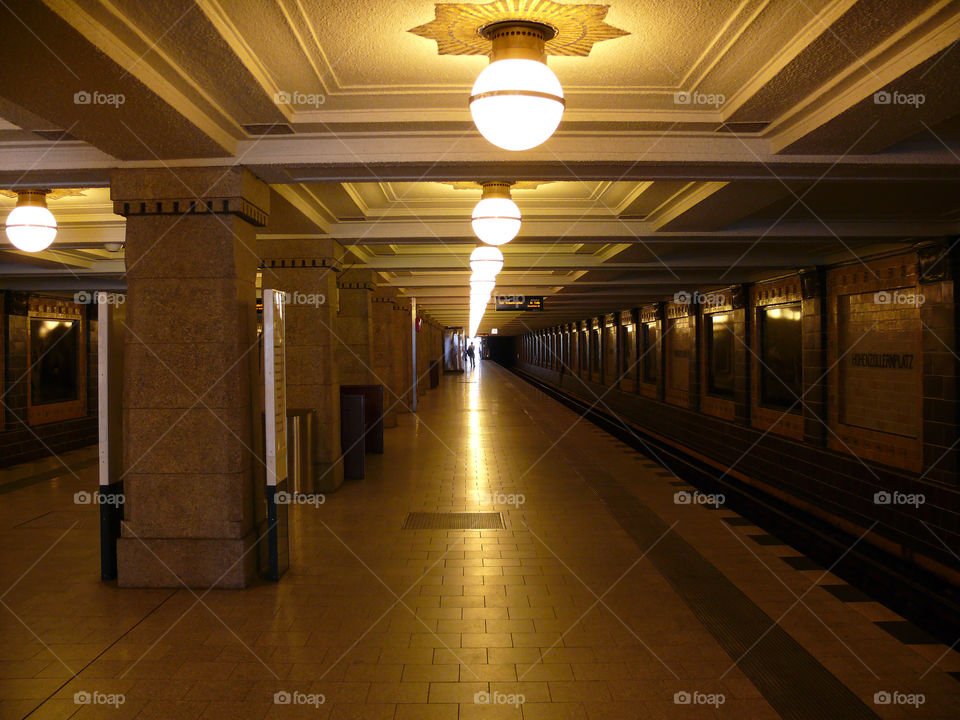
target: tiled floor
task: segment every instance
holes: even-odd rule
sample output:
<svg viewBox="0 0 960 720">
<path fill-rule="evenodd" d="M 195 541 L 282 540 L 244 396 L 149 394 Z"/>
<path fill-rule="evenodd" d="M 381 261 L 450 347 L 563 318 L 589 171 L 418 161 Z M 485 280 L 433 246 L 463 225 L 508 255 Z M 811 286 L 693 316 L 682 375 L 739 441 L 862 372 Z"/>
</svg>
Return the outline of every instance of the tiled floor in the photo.
<svg viewBox="0 0 960 720">
<path fill-rule="evenodd" d="M 97 511 L 92 505 L 73 505 L 73 493 L 94 487 L 94 467 L 13 488 L 1 500 L 0 718 L 411 718 L 589 718 L 750 718 L 810 718 L 810 702 L 846 694 L 850 709 L 818 717 L 960 718 L 960 684 L 948 672 L 960 671 L 960 656 L 939 644 L 906 644 L 885 623 L 903 620 L 879 604 L 836 588 L 844 582 L 818 566 L 809 570 L 790 546 L 751 539 L 764 533 L 729 510 L 676 501 L 677 478 L 496 366 L 486 363 L 470 377 L 448 376 L 398 428 L 386 431 L 386 455 L 368 457 L 367 479 L 349 483 L 319 506 L 294 506 L 291 515 L 292 568 L 279 584 L 263 583 L 245 591 L 123 590 L 98 582 Z M 408 512 L 502 511 L 504 530 L 402 530 Z M 768 641 L 775 638 L 813 671 L 784 677 Z M 723 620 L 736 615 L 762 627 L 755 640 L 740 646 L 746 625 L 726 629 Z M 734 608 L 723 604 L 732 591 L 741 599 Z M 875 693 L 886 692 L 892 703 L 875 702 Z"/>
</svg>

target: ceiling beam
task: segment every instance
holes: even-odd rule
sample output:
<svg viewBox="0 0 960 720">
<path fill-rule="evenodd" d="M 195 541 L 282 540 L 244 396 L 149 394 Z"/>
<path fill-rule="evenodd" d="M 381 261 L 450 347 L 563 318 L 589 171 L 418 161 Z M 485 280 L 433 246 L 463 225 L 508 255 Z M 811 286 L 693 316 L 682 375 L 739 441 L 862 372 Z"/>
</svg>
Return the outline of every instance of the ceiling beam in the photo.
<svg viewBox="0 0 960 720">
<path fill-rule="evenodd" d="M 660 231 L 643 220 L 597 219 L 532 219 L 525 219 L 516 243 L 538 243 L 601 242 L 614 239 L 618 242 L 684 242 L 697 244 L 712 240 L 753 243 L 758 237 L 787 242 L 822 242 L 823 238 L 898 238 L 914 236 L 940 236 L 960 233 L 960 221 L 879 222 L 875 220 L 831 222 L 826 225 L 817 221 L 783 222 L 775 224 L 753 222 L 713 231 L 672 232 Z M 448 242 L 477 243 L 468 219 L 459 220 L 435 220 L 430 222 L 402 220 L 338 223 L 331 227 L 331 237 L 345 245 L 394 244 L 398 245 Z M 957 188 L 960 197 L 960 182 Z"/>
</svg>

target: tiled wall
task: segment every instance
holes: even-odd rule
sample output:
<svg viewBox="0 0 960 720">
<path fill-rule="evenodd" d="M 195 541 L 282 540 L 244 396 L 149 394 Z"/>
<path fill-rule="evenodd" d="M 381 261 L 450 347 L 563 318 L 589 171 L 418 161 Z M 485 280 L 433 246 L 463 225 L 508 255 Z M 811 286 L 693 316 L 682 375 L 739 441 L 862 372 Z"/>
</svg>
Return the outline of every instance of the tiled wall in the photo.
<svg viewBox="0 0 960 720">
<path fill-rule="evenodd" d="M 849 529 L 879 523 L 870 536 L 884 537 L 900 553 L 934 558 L 939 567 L 957 565 L 937 537 L 952 547 L 960 545 L 960 481 L 957 470 L 960 429 L 957 395 L 957 296 L 953 279 L 958 257 L 950 239 L 908 247 L 900 252 L 833 267 L 806 268 L 761 282 L 691 295 L 622 312 L 613 326 L 598 316 L 572 326 L 602 328 L 604 350 L 618 352 L 617 360 L 606 358 L 602 365 L 619 369 L 615 376 L 578 371 L 579 362 L 562 375 L 553 372 L 546 347 L 560 328 L 536 332 L 521 342 L 521 369 L 586 399 L 603 395 L 606 409 L 763 487 Z M 726 317 L 734 334 L 732 388 L 729 373 L 720 392 L 711 384 L 708 334 L 712 316 Z M 645 348 L 643 331 L 632 334 L 635 386 L 617 381 L 624 374 L 623 345 L 612 340 L 633 317 L 659 344 Z M 801 351 L 787 359 L 762 344 L 766 337 L 760 325 L 772 318 L 791 320 L 778 326 Z M 926 502 L 919 507 L 876 503 L 876 492 L 923 493 Z M 792 378 L 776 393 L 764 392 L 762 383 L 771 381 L 770 366 Z M 643 355 L 653 353 L 659 362 L 654 383 L 644 380 Z M 582 359 L 592 367 L 595 347 L 591 342 Z"/>
<path fill-rule="evenodd" d="M 686 307 L 679 307 L 671 302 L 663 329 L 663 344 L 664 350 L 662 366 L 664 370 L 661 382 L 665 383 L 665 395 L 667 402 L 686 407 L 690 406 L 691 386 L 691 373 L 696 364 L 696 345 L 694 341 L 696 319 Z"/>
<path fill-rule="evenodd" d="M 908 470 L 922 471 L 922 366 L 921 357 L 922 327 L 920 311 L 924 289 L 918 284 L 917 260 L 915 256 L 898 256 L 875 261 L 864 266 L 837 268 L 827 272 L 828 328 L 828 361 L 831 376 L 828 385 L 830 424 L 836 432 L 829 437 L 830 447 Z"/>
</svg>

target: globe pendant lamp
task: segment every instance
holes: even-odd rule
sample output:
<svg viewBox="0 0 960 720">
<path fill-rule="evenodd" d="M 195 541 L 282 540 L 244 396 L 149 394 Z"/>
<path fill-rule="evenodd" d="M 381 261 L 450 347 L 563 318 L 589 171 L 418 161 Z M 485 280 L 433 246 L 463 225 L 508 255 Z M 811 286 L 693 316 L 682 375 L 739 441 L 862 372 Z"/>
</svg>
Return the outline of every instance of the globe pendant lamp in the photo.
<svg viewBox="0 0 960 720">
<path fill-rule="evenodd" d="M 482 278 L 472 274 L 470 281 L 471 291 L 471 298 L 479 296 L 488 299 L 492 293 L 496 285 L 495 280 Z"/>
<path fill-rule="evenodd" d="M 478 245 L 472 252 L 470 258 L 470 265 L 471 269 L 476 276 L 485 279 L 493 280 L 501 270 L 504 264 L 503 254 L 498 248 L 488 245 Z"/>
<path fill-rule="evenodd" d="M 508 20 L 491 23 L 480 30 L 481 34 L 492 42 L 491 63 L 476 79 L 470 98 L 470 110 L 479 132 L 491 143 L 505 150 L 520 151 L 536 147 L 550 138 L 559 125 L 565 106 L 562 87 L 557 77 L 546 64 L 545 43 L 556 36 L 556 29 L 539 22 Z"/>
<path fill-rule="evenodd" d="M 483 184 L 482 198 L 475 207 L 472 214 L 472 226 L 477 238 L 490 245 L 503 245 L 517 236 L 521 226 L 521 212 L 510 196 L 510 183 L 502 182 L 488 182 Z"/>
<path fill-rule="evenodd" d="M 25 252 L 40 252 L 51 245 L 57 235 L 57 224 L 53 215 L 46 207 L 46 190 L 23 190 L 18 192 L 17 206 L 8 215 L 5 226 L 6 235 L 11 243 L 17 248 Z"/>
</svg>

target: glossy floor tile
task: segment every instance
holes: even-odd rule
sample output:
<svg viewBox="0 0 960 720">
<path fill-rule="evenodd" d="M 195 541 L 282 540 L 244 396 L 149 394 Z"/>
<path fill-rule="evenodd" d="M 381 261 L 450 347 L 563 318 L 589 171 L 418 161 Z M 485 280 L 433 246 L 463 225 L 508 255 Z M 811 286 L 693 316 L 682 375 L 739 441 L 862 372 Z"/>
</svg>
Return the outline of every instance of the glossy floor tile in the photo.
<svg viewBox="0 0 960 720">
<path fill-rule="evenodd" d="M 942 645 L 910 645 L 876 623 L 902 620 L 881 605 L 834 589 L 843 582 L 787 545 L 752 541 L 758 529 L 731 511 L 678 501 L 675 474 L 615 440 L 498 366 L 485 362 L 470 376 L 449 375 L 387 434 L 385 455 L 367 457 L 367 479 L 349 482 L 321 504 L 292 506 L 290 518 L 291 569 L 281 580 L 240 591 L 125 590 L 100 582 L 97 508 L 74 503 L 74 493 L 95 487 L 95 470 L 81 453 L 77 468 L 6 492 L 0 510 L 2 612 L 0 648 L 0 718 L 519 718 L 748 718 L 809 717 L 817 702 L 839 702 L 852 712 L 821 717 L 944 718 L 960 716 L 960 656 Z M 503 530 L 407 530 L 403 522 L 414 513 L 500 512 Z M 19 483 L 32 474 L 26 466 L 14 474 Z M 783 659 L 797 659 L 793 674 Z M 50 473 L 48 460 L 35 473 Z"/>
</svg>

